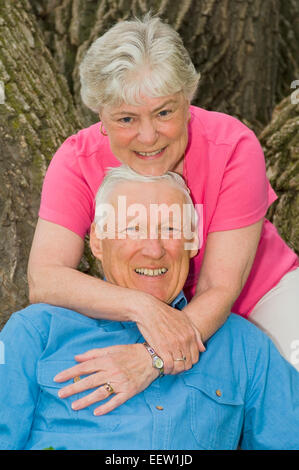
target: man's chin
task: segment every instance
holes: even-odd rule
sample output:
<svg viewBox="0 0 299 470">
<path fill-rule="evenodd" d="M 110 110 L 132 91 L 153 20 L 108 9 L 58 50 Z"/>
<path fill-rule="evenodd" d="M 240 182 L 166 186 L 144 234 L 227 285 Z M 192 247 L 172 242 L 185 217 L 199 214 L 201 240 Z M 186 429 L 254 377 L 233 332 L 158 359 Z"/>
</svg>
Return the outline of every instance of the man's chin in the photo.
<svg viewBox="0 0 299 470">
<path fill-rule="evenodd" d="M 169 300 L 171 296 L 166 286 L 160 286 L 162 287 L 157 286 L 157 283 L 150 282 L 146 282 L 146 280 L 143 280 L 143 282 L 133 282 L 126 286 L 127 287 L 149 294 L 165 303 L 170 303 Z"/>
<path fill-rule="evenodd" d="M 136 290 L 137 289 L 151 295 L 159 300 L 163 302 L 168 303 L 169 295 L 164 292 L 160 292 L 155 289 L 145 288 L 137 288 L 136 286 Z"/>
<path fill-rule="evenodd" d="M 164 290 L 160 290 L 155 288 L 151 288 L 146 286 L 139 287 L 141 286 L 135 286 L 134 288 L 137 290 L 144 292 L 151 295 L 164 303 L 169 304 L 173 301 L 176 296 L 174 296 Z"/>
<path fill-rule="evenodd" d="M 157 283 L 154 284 L 152 281 L 146 282 L 145 278 L 142 282 L 127 282 L 126 283 L 120 282 L 118 283 L 114 280 L 109 280 L 108 275 L 106 279 L 111 283 L 123 287 L 124 287 L 140 291 L 151 295 L 164 303 L 170 304 L 174 300 L 176 296 L 169 292 L 166 286 L 160 286 L 162 287 L 157 286 Z"/>
</svg>

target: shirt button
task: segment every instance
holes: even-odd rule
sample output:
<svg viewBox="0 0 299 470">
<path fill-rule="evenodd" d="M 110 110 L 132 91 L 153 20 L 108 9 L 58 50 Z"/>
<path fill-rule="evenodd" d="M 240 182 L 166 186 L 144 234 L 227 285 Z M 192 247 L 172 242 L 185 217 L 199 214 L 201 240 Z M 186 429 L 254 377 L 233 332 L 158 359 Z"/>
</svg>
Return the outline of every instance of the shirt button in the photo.
<svg viewBox="0 0 299 470">
<path fill-rule="evenodd" d="M 156 406 L 156 409 L 158 410 L 162 410 L 165 409 L 161 406 Z"/>
<path fill-rule="evenodd" d="M 217 388 L 216 392 L 215 392 L 218 397 L 222 396 L 222 392 L 218 389 Z"/>
</svg>

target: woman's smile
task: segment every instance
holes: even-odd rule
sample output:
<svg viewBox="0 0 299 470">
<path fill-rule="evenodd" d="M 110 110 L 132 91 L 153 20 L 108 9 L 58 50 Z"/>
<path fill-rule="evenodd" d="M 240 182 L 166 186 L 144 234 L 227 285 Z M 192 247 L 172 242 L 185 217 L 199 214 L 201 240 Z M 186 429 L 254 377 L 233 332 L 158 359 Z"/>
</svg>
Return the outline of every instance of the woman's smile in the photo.
<svg viewBox="0 0 299 470">
<path fill-rule="evenodd" d="M 167 146 L 164 147 L 159 149 L 155 151 L 142 152 L 140 151 L 134 151 L 137 157 L 147 160 L 152 160 L 158 158 L 159 158 L 164 155 L 165 149 L 166 151 Z"/>
</svg>

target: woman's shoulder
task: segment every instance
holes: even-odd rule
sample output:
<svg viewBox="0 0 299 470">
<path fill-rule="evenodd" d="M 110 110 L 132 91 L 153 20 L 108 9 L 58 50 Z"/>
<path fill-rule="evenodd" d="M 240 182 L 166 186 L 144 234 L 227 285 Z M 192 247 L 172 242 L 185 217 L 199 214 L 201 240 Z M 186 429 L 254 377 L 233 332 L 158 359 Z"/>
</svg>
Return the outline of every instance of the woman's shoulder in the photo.
<svg viewBox="0 0 299 470">
<path fill-rule="evenodd" d="M 191 121 L 191 125 L 193 129 L 199 131 L 207 140 L 212 141 L 216 144 L 220 144 L 235 145 L 236 141 L 245 135 L 255 137 L 253 131 L 240 121 L 237 117 L 217 111 L 211 111 L 195 106 L 191 106 L 190 109 L 192 118 Z"/>
<path fill-rule="evenodd" d="M 81 157 L 85 158 L 90 156 L 96 152 L 101 148 L 102 150 L 105 146 L 106 142 L 100 131 L 99 123 L 96 123 L 88 127 L 80 130 L 76 133 L 68 137 L 61 145 L 58 150 L 59 153 L 67 153 L 71 152 L 74 157 Z"/>
</svg>

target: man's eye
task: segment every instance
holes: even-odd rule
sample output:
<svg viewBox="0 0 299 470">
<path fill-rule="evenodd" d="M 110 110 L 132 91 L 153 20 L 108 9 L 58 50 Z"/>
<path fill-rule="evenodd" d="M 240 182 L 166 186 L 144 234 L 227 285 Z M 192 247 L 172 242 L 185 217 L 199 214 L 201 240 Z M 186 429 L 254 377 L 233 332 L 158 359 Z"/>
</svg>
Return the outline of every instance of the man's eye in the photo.
<svg viewBox="0 0 299 470">
<path fill-rule="evenodd" d="M 168 236 L 177 238 L 181 236 L 181 229 L 177 227 L 173 226 L 165 226 L 161 228 L 161 233 L 163 233 Z"/>
<path fill-rule="evenodd" d="M 126 230 L 128 232 L 138 232 L 140 231 L 140 227 L 138 226 L 129 226 L 131 227 L 127 227 Z"/>
<path fill-rule="evenodd" d="M 179 224 L 177 225 L 166 225 L 165 228 L 171 231 L 176 231 L 181 230 L 181 228 Z"/>
<path fill-rule="evenodd" d="M 162 226 L 162 231 L 171 232 L 177 232 L 179 229 L 175 227 L 171 226 L 164 226 L 163 228 Z"/>
</svg>

